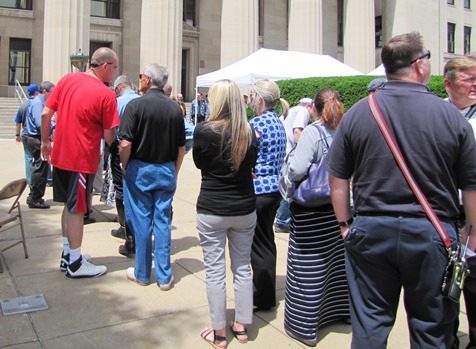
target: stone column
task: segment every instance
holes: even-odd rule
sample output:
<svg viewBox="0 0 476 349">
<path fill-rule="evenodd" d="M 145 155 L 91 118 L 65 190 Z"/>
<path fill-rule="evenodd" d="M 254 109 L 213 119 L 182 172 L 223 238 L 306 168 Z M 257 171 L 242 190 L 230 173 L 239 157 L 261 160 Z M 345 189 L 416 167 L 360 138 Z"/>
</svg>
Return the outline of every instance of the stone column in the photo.
<svg viewBox="0 0 476 349">
<path fill-rule="evenodd" d="M 384 0 L 382 9 L 383 15 L 383 25 L 384 43 L 394 36 L 411 32 L 416 30 L 422 35 L 425 49 L 429 49 L 432 53 L 431 64 L 431 73 L 437 75 L 441 75 L 443 71 L 445 63 L 445 54 L 437 54 L 433 55 L 433 52 L 445 53 L 446 49 L 446 22 L 445 11 L 441 9 L 446 7 L 446 2 L 443 4 L 437 1 L 388 0 Z"/>
<path fill-rule="evenodd" d="M 369 72 L 375 68 L 375 21 L 374 0 L 344 0 L 344 63 L 365 74 Z"/>
<path fill-rule="evenodd" d="M 221 66 L 222 68 L 238 61 L 246 57 L 254 52 L 258 49 L 258 27 L 259 23 L 258 14 L 258 0 L 223 0 L 222 5 L 221 28 Z"/>
<path fill-rule="evenodd" d="M 289 10 L 288 49 L 292 51 L 297 51 L 316 54 L 321 54 L 323 49 L 322 44 L 322 18 L 323 14 L 322 5 L 322 0 L 290 0 Z"/>
<path fill-rule="evenodd" d="M 147 64 L 154 63 L 165 65 L 169 73 L 169 81 L 172 85 L 174 94 L 181 90 L 181 71 L 182 49 L 182 1 L 172 0 L 142 0 L 140 51 L 140 70 L 142 71 Z"/>
<path fill-rule="evenodd" d="M 44 26 L 43 59 L 43 80 L 47 80 L 56 84 L 62 76 L 71 71 L 70 55 L 77 52 L 81 49 L 84 54 L 89 55 L 90 17 L 90 0 L 49 0 L 45 1 Z"/>
</svg>

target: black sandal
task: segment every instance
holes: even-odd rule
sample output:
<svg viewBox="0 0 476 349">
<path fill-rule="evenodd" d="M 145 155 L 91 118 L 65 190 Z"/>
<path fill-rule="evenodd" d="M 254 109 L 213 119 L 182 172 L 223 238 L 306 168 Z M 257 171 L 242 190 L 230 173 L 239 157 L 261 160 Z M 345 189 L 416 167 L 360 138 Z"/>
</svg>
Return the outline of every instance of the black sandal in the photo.
<svg viewBox="0 0 476 349">
<path fill-rule="evenodd" d="M 203 340 L 204 340 L 215 348 L 218 349 L 225 349 L 227 348 L 226 337 L 216 335 L 216 331 L 213 329 L 204 328 L 206 329 L 203 329 L 200 335 Z M 213 332 L 213 341 L 207 339 L 207 336 Z M 218 345 L 223 343 L 224 341 L 225 345 L 223 346 Z"/>
<path fill-rule="evenodd" d="M 231 322 L 230 325 L 230 329 L 233 335 L 238 341 L 240 343 L 244 344 L 248 342 L 248 340 L 247 329 L 245 328 L 244 330 L 238 331 L 234 329 L 234 322 Z M 237 337 L 239 336 L 246 336 L 246 338 L 245 339 L 241 339 Z"/>
</svg>

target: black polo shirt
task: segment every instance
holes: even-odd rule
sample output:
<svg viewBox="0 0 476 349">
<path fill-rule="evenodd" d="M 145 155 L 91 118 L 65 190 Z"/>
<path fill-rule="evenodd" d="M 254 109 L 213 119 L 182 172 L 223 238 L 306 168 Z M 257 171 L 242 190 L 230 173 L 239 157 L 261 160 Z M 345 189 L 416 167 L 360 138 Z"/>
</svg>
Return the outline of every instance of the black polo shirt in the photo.
<svg viewBox="0 0 476 349">
<path fill-rule="evenodd" d="M 476 190 L 476 147 L 472 127 L 453 105 L 431 93 L 425 85 L 400 81 L 390 81 L 375 94 L 378 105 L 415 179 L 437 214 L 442 218 L 452 218 L 458 215 L 459 207 L 458 188 L 464 190 Z M 355 211 L 364 214 L 395 214 L 425 216 L 424 212 L 402 174 L 370 110 L 367 97 L 353 106 L 344 116 L 333 141 L 327 161 L 327 168 L 332 175 L 344 179 L 352 179 L 352 187 Z"/>
<path fill-rule="evenodd" d="M 178 103 L 172 100 L 165 95 L 163 91 L 156 88 L 151 88 L 143 97 L 132 100 L 127 105 L 121 120 L 121 124 L 118 138 L 132 142 L 132 149 L 130 159 L 135 159 L 150 163 L 164 163 L 177 160 L 178 156 L 178 148 L 185 145 L 185 128 L 183 115 Z"/>
</svg>

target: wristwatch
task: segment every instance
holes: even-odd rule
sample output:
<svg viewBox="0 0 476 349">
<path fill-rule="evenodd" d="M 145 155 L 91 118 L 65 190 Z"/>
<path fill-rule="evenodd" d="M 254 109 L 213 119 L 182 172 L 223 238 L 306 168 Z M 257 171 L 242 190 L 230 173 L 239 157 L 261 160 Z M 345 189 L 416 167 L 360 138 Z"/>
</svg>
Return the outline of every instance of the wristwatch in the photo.
<svg viewBox="0 0 476 349">
<path fill-rule="evenodd" d="M 346 221 L 338 221 L 338 225 L 341 227 L 347 227 L 351 225 L 353 223 L 354 219 L 352 216 Z"/>
</svg>

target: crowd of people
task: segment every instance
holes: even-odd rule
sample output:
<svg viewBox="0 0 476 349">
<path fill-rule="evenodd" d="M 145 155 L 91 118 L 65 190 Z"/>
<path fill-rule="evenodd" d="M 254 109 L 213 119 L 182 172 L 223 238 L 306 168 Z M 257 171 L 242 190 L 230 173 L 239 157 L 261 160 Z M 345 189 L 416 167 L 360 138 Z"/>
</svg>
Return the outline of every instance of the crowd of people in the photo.
<svg viewBox="0 0 476 349">
<path fill-rule="evenodd" d="M 235 82 L 226 79 L 213 84 L 205 98 L 198 91 L 188 114 L 181 93 L 173 97 L 167 68 L 159 64 L 146 64 L 140 75 L 140 85 L 136 90 L 127 75 L 117 76 L 111 89 L 108 85 L 120 64 L 115 52 L 105 47 L 94 52 L 87 72 L 66 74 L 56 85 L 48 81 L 27 87 L 30 99 L 19 108 L 16 118 L 16 142 L 24 144 L 27 181 L 31 190 L 27 200 L 30 208 L 50 208 L 43 198 L 47 182 L 49 163 L 53 166 L 53 200 L 64 203 L 61 225 L 64 243 L 59 266 L 69 279 L 96 277 L 106 274 L 106 266 L 92 264 L 92 256 L 81 253 L 84 217 L 90 211 L 93 182 L 100 163 L 100 146 L 102 139 L 107 145 L 105 185 L 109 201 L 116 207 L 119 225 L 111 234 L 125 240 L 118 253 L 135 258 L 135 266 L 126 270 L 126 278 L 142 286 L 150 285 L 153 261 L 157 286 L 164 292 L 174 288 L 174 278 L 170 264 L 172 204 L 184 155 L 192 148 L 194 165 L 201 171 L 196 223 L 203 255 L 211 326 L 200 331 L 200 337 L 215 348 L 226 349 L 228 329 L 239 343 L 246 343 L 254 312 L 274 310 L 277 306 L 275 233 L 289 233 L 283 327 L 289 336 L 308 346 L 317 346 L 320 327 L 341 320 L 352 325 L 352 349 L 385 348 L 395 319 L 402 290 L 412 348 L 458 348 L 458 304 L 441 293 L 441 283 L 449 258 L 443 242 L 400 169 L 375 120 L 367 96 L 344 113 L 344 106 L 336 90 L 326 88 L 316 91 L 314 98 L 304 97 L 291 109 L 275 81 L 257 80 L 246 97 Z M 447 61 L 444 72 L 448 100 L 442 100 L 428 90 L 431 56 L 418 32 L 395 36 L 382 47 L 382 61 L 386 70 L 387 79 L 376 79 L 367 87 L 413 175 L 454 246 L 458 241 L 468 245 L 467 262 L 472 272 L 465 281 L 463 292 L 469 326 L 469 349 L 476 348 L 476 235 L 470 233 L 476 220 L 476 144 L 473 127 L 476 123 L 476 56 L 461 56 Z M 286 176 L 296 189 L 309 176 L 311 167 L 322 162 L 329 174 L 330 201 L 308 204 L 280 196 L 280 177 Z M 226 269 L 225 257 L 227 245 L 230 255 L 235 305 L 234 319 L 227 324 Z M 248 121 L 246 106 L 257 115 Z"/>
</svg>

